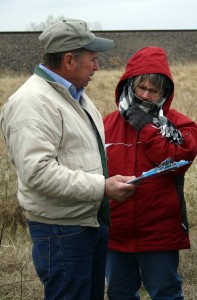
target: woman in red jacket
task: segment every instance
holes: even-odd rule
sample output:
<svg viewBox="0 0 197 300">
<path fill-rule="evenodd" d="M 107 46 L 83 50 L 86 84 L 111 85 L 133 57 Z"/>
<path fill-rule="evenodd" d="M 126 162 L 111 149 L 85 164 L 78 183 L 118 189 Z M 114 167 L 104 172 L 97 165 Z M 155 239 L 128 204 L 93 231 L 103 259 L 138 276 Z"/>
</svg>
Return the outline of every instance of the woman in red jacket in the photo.
<svg viewBox="0 0 197 300">
<path fill-rule="evenodd" d="M 109 300 L 129 300 L 140 299 L 139 293 L 142 281 L 152 299 L 179 300 L 183 299 L 181 278 L 177 271 L 179 263 L 179 250 L 190 248 L 187 219 L 183 192 L 184 174 L 189 166 L 185 166 L 175 171 L 145 181 L 139 184 L 133 196 L 122 204 L 111 200 L 111 222 L 108 259 L 106 273 L 108 284 L 108 294 Z M 139 176 L 144 172 L 156 167 L 169 157 L 176 161 L 184 160 L 193 161 L 197 152 L 197 125 L 189 118 L 170 107 L 173 98 L 174 86 L 172 77 L 165 52 L 162 48 L 152 46 L 143 48 L 133 55 L 127 64 L 125 72 L 120 79 L 116 89 L 116 102 L 119 109 L 109 114 L 104 119 L 109 172 L 110 177 L 117 174 Z"/>
</svg>

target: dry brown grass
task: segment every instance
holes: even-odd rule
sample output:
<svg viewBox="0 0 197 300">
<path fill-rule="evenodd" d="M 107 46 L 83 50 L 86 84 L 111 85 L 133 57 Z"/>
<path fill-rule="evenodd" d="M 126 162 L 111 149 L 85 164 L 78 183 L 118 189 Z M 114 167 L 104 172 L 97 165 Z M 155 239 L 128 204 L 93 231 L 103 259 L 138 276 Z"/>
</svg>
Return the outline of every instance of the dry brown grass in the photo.
<svg viewBox="0 0 197 300">
<path fill-rule="evenodd" d="M 0 183 L 1 187 L 0 192 L 0 300 L 42 300 L 42 287 L 36 275 L 32 264 L 31 255 L 31 242 L 27 233 L 23 216 L 17 202 L 16 197 L 17 184 L 16 183 L 16 173 L 14 168 L 10 162 L 2 136 L 0 134 Z M 191 250 L 187 250 L 181 251 L 181 258 L 180 271 L 184 281 L 183 286 L 186 300 L 193 300 L 197 299 L 197 276 L 196 272 L 197 234 L 197 184 L 197 159 L 186 174 L 185 191 L 190 229 L 190 234 L 192 245 Z M 196 106 L 197 84 L 197 65 L 172 65 L 172 71 L 175 83 L 175 97 L 172 105 L 181 112 L 187 115 L 197 122 Z M 118 80 L 123 71 L 123 68 L 115 71 L 101 71 L 96 73 L 94 78 L 87 89 L 87 92 L 103 116 L 116 108 L 114 100 L 114 91 Z M 20 76 L 7 73 L 9 74 L 0 74 L 0 107 L 13 92 L 26 80 L 27 76 L 23 75 Z M 142 289 L 142 300 L 150 299 Z"/>
</svg>

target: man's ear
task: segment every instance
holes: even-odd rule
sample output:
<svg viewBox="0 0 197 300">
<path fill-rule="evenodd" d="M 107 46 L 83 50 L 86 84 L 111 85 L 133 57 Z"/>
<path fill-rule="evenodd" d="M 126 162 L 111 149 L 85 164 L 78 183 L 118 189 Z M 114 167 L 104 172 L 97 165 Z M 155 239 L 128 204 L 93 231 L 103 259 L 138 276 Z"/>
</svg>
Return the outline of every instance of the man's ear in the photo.
<svg viewBox="0 0 197 300">
<path fill-rule="evenodd" d="M 63 60 L 64 65 L 67 70 L 71 70 L 73 66 L 73 63 L 77 63 L 76 62 L 74 55 L 71 53 L 66 53 Z"/>
</svg>

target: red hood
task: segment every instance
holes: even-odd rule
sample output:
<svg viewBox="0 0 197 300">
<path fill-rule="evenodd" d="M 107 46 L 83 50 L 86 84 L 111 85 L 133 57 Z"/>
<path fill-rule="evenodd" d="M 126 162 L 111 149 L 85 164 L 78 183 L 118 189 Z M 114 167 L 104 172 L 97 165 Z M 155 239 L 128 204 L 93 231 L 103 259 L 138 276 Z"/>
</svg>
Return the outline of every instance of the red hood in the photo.
<svg viewBox="0 0 197 300">
<path fill-rule="evenodd" d="M 175 86 L 174 85 L 170 69 L 166 55 L 165 51 L 162 48 L 154 46 L 148 46 L 150 47 L 145 47 L 140 50 L 133 55 L 128 62 L 126 66 L 125 72 L 120 79 L 118 84 L 117 85 L 115 93 L 116 97 L 116 102 L 118 106 L 120 94 L 122 93 L 124 82 L 129 78 L 143 74 L 150 74 L 157 73 L 165 75 L 172 81 L 173 88 Z M 172 91 L 171 95 L 170 95 L 166 101 L 163 106 L 164 112 L 168 111 L 169 108 L 172 101 L 174 92 Z"/>
</svg>

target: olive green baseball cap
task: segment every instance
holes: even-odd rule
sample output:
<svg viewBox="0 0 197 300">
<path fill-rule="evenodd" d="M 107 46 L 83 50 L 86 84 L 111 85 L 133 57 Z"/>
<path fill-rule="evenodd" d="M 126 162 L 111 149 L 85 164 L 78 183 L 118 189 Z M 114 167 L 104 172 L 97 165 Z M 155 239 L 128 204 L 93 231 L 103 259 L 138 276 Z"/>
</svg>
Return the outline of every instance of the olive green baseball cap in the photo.
<svg viewBox="0 0 197 300">
<path fill-rule="evenodd" d="M 86 22 L 82 20 L 70 19 L 60 21 L 54 24 L 48 28 L 44 31 L 42 33 L 39 38 L 44 48 L 46 53 L 56 53 L 60 52 L 69 51 L 82 48 L 86 49 L 90 51 L 99 52 L 105 52 L 111 49 L 113 45 L 113 41 L 112 40 L 95 36 L 89 29 Z"/>
</svg>

